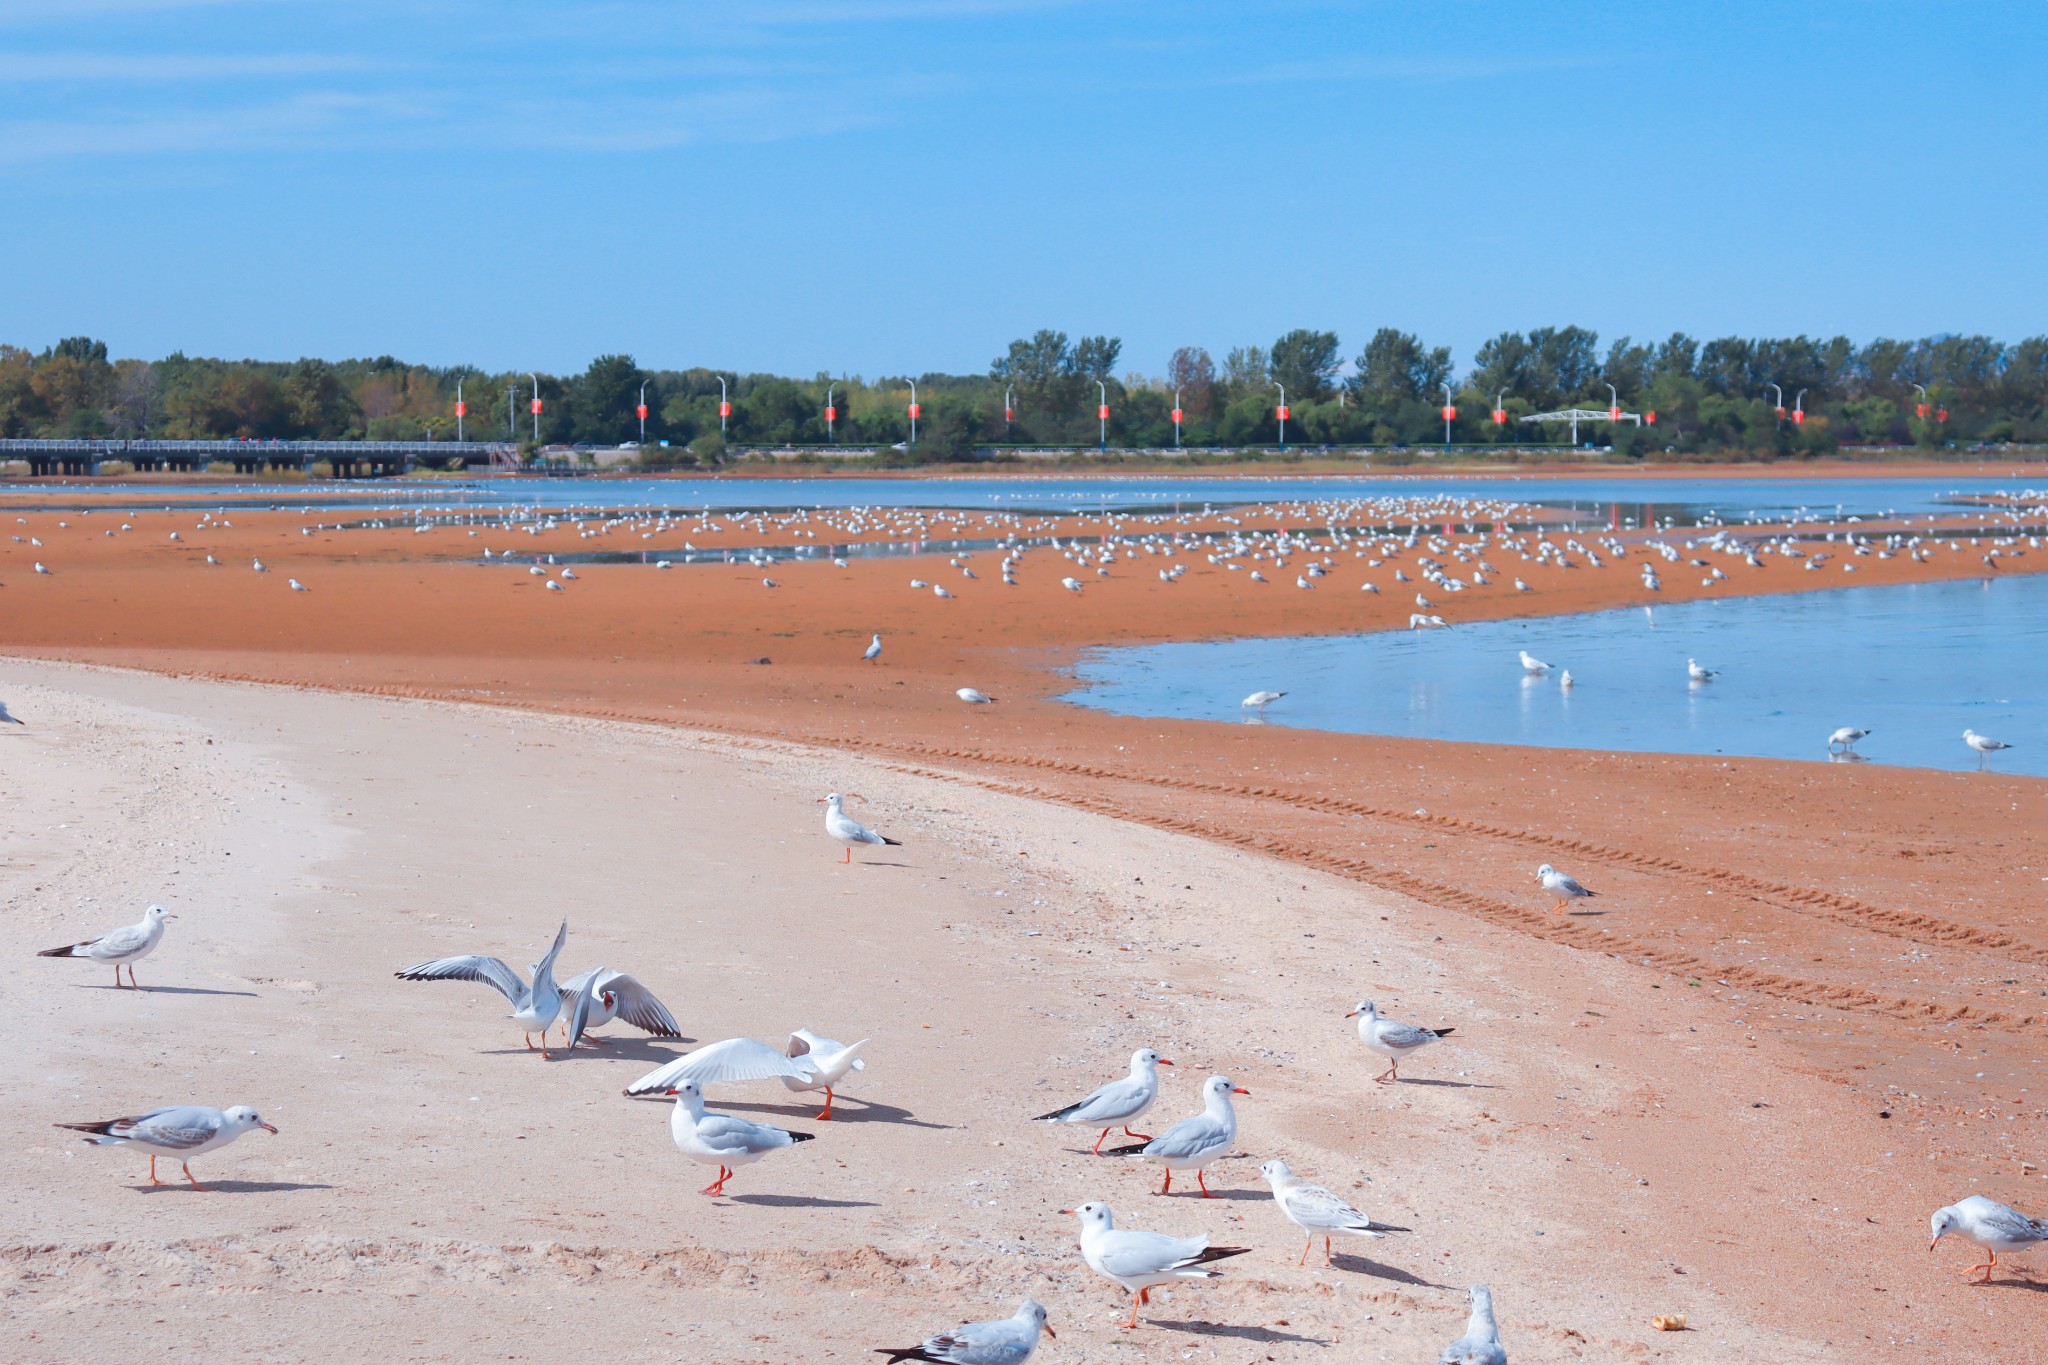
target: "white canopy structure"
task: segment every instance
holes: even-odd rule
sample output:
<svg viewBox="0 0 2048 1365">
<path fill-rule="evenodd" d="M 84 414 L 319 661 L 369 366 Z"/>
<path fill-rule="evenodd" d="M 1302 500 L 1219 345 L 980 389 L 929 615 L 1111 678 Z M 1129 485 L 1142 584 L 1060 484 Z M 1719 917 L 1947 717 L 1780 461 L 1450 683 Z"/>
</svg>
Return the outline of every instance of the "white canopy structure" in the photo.
<svg viewBox="0 0 2048 1365">
<path fill-rule="evenodd" d="M 1554 423 L 1569 422 L 1572 428 L 1571 441 L 1575 447 L 1578 443 L 1578 426 L 1580 422 L 1632 422 L 1640 425 L 1643 419 L 1641 414 L 1611 410 L 1573 409 L 1531 415 L 1517 420 L 1541 423 Z"/>
</svg>

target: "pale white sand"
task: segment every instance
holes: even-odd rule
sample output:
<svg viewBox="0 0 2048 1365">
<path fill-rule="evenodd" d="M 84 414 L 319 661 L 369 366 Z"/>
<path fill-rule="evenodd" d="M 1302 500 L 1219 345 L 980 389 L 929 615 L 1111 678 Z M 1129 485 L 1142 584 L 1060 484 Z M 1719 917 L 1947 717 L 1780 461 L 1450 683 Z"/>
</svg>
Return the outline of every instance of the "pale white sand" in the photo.
<svg viewBox="0 0 2048 1365">
<path fill-rule="evenodd" d="M 1711 1186 L 1743 1169 L 1739 1153 L 1682 1196 L 1579 1132 L 1592 1112 L 1729 1101 L 1705 1082 L 1649 1097 L 1641 1087 L 1699 1062 L 1685 1001 L 1649 1004 L 1625 1039 L 1576 1032 L 1547 1002 L 1614 989 L 1604 960 L 1499 943 L 1474 924 L 1247 854 L 962 782 L 813 751 L 567 719 L 10 662 L 7 698 L 32 727 L 0 735 L 8 815 L 0 834 L 0 916 L 11 1044 L 0 1072 L 0 1127 L 9 1156 L 0 1262 L 0 1354 L 21 1361 L 538 1359 L 592 1352 L 631 1360 L 848 1361 L 1035 1294 L 1061 1335 L 1044 1360 L 1426 1360 L 1462 1329 L 1464 1284 L 1491 1281 L 1516 1361 L 1687 1359 L 1773 1362 L 1849 1358 L 1786 1324 L 1755 1321 L 1703 1273 L 1673 1280 L 1672 1259 L 1742 1231 L 1713 1222 Z M 670 1146 L 666 1104 L 622 1098 L 621 1086 L 675 1049 L 614 1025 L 615 1046 L 548 1063 L 525 1053 L 500 999 L 480 985 L 397 982 L 392 970 L 438 954 L 488 950 L 524 967 L 567 915 L 570 972 L 601 962 L 642 976 L 698 1040 L 810 1028 L 875 1042 L 832 1123 L 775 1084 L 713 1090 L 714 1104 L 821 1135 L 738 1175 L 725 1202 L 695 1193 L 709 1177 Z M 1019 1122 L 1081 1095 L 1146 1043 L 1179 1061 L 1151 1123 L 1183 1115 L 1212 1067 L 1242 1083 L 1242 1156 L 1213 1168 L 1221 1199 L 1155 1198 L 1156 1170 L 1078 1155 L 1095 1134 Z M 1154 1303 L 1151 1328 L 1120 1332 L 1126 1302 L 1078 1264 L 1064 1205 L 1108 1199 L 1124 1222 L 1254 1247 L 1221 1280 Z M 196 1165 L 219 1192 L 148 1188 L 132 1149 L 90 1149 L 49 1125 L 174 1102 L 251 1103 L 278 1125 Z M 1256 1164 L 1275 1155 L 1414 1233 L 1296 1269 L 1301 1242 L 1266 1199 Z M 152 900 L 181 915 L 131 994 L 95 964 L 34 959 L 32 951 L 131 920 Z M 1364 994 L 1398 1017 L 1461 1030 L 1403 1068 L 1435 1084 L 1380 1088 L 1342 1013 Z M 866 794 L 860 814 L 905 842 L 840 868 L 814 799 L 828 789 Z M 1703 1332 L 1659 1339 L 1648 1315 L 1686 1310 Z"/>
</svg>

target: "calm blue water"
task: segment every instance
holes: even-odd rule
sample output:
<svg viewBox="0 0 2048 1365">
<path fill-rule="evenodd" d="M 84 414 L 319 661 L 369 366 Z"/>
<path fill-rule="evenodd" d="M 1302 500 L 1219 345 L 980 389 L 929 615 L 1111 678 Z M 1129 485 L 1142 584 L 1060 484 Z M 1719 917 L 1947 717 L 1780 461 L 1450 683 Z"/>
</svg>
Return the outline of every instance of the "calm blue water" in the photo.
<svg viewBox="0 0 2048 1365">
<path fill-rule="evenodd" d="M 1869 516 L 1954 510 L 1949 498 L 2048 485 L 2048 471 L 2037 467 L 2008 478 L 1704 479 L 1627 472 L 1600 479 L 1464 478 L 1404 474 L 1235 478 L 1165 475 L 1102 478 L 958 477 L 882 479 L 848 475 L 787 479 L 492 479 L 304 485 L 214 484 L 194 505 L 237 507 L 298 507 L 315 494 L 321 508 L 398 509 L 429 506 L 572 508 L 763 509 L 798 507 L 907 506 L 1044 511 L 1195 508 L 1282 501 L 1447 495 L 1575 508 L 1603 524 L 1642 524 L 1647 517 L 1687 524 L 1703 520 L 1783 519 L 1796 513 Z M 0 492 L 35 495 L 51 510 L 139 508 L 159 504 L 132 484 L 0 484 Z"/>
<path fill-rule="evenodd" d="M 1064 699 L 1121 714 L 1237 721 L 1239 700 L 1261 688 L 1290 693 L 1267 713 L 1266 723 L 1345 732 L 1553 747 L 1825 759 L 1826 737 L 1844 724 L 1875 732 L 1856 747 L 1869 761 L 1946 769 L 1975 768 L 1978 758 L 1959 739 L 1966 726 L 2017 746 L 1990 759 L 1995 770 L 2048 777 L 2048 574 L 2000 579 L 1733 598 L 1581 615 L 1341 637 L 1256 639 L 1102 649 L 1088 652 L 1074 670 L 1085 686 Z M 1516 652 L 1523 649 L 1554 666 L 1547 678 L 1526 680 Z M 1722 672 L 1711 684 L 1689 683 L 1687 657 Z M 1576 681 L 1568 694 L 1557 680 L 1567 667 Z"/>
</svg>

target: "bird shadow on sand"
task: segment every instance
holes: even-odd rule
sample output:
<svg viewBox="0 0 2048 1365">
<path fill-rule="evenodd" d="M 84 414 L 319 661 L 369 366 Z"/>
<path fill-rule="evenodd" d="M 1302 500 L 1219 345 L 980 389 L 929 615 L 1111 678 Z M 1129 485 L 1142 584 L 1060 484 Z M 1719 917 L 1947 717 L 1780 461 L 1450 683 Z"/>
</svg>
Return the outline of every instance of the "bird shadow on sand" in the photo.
<svg viewBox="0 0 2048 1365">
<path fill-rule="evenodd" d="M 194 1190 L 189 1184 L 165 1182 L 159 1185 L 135 1185 L 129 1187 L 145 1195 L 178 1192 L 193 1194 L 226 1193 L 268 1193 L 323 1190 L 333 1189 L 332 1185 L 319 1183 L 220 1180 L 205 1182 L 203 1189 Z"/>
<path fill-rule="evenodd" d="M 1226 1324 L 1198 1320 L 1176 1321 L 1146 1318 L 1146 1322 L 1157 1328 L 1182 1332 L 1196 1336 L 1228 1338 L 1265 1344 L 1294 1343 L 1307 1345 L 1328 1346 L 1335 1344 L 1328 1340 L 1256 1325 Z"/>
<path fill-rule="evenodd" d="M 1496 1089 L 1501 1087 L 1495 1085 L 1436 1078 L 1401 1078 L 1393 1084 L 1408 1086 L 1422 1086 L 1444 1088 L 1461 1088 Z"/>
<path fill-rule="evenodd" d="M 2016 1278 L 2002 1278 L 1993 1280 L 1986 1284 L 1977 1284 L 1978 1288 L 2005 1289 L 2031 1291 L 2037 1293 L 2048 1293 L 2048 1281 Z"/>
<path fill-rule="evenodd" d="M 130 993 L 261 998 L 260 993 L 253 991 L 230 990 L 164 985 L 154 985 L 146 988 L 120 987 L 89 983 L 74 983 L 74 988 L 110 992 L 119 990 Z"/>
<path fill-rule="evenodd" d="M 1184 1189 L 1178 1188 L 1163 1194 L 1157 1190 L 1153 1191 L 1155 1197 L 1202 1199 L 1222 1201 L 1270 1201 L 1272 1197 L 1269 1191 L 1246 1189 L 1213 1189 L 1206 1197 L 1198 1185 Z"/>
<path fill-rule="evenodd" d="M 1409 1286 L 1439 1289 L 1454 1289 L 1459 1287 L 1439 1284 L 1429 1281 L 1410 1272 L 1354 1253 L 1341 1252 L 1335 1254 L 1330 1268 L 1361 1274 Z"/>
<path fill-rule="evenodd" d="M 870 1201 L 840 1200 L 791 1195 L 750 1193 L 724 1196 L 733 1202 L 760 1206 L 790 1208 L 845 1209 L 879 1207 Z"/>
<path fill-rule="evenodd" d="M 671 1061 L 682 1054 L 677 1048 L 687 1051 L 694 1039 L 669 1039 L 626 1037 L 613 1037 L 594 1045 L 587 1034 L 582 1043 L 571 1053 L 558 1044 L 550 1045 L 555 1060 L 570 1059 L 577 1060 L 594 1059 L 600 1061 L 613 1058 L 658 1065 Z M 501 1049 L 498 1055 L 516 1054 L 524 1049 Z"/>
<path fill-rule="evenodd" d="M 897 1107 L 836 1095 L 833 1101 L 833 1117 L 827 1121 L 818 1118 L 820 1100 L 795 1105 L 787 1104 L 716 1102 L 714 1107 L 721 1111 L 747 1111 L 805 1123 L 853 1124 L 866 1123 L 888 1123 L 935 1130 L 950 1130 L 956 1126 L 917 1119 L 911 1111 Z"/>
<path fill-rule="evenodd" d="M 862 867 L 908 869 L 916 867 L 916 865 L 901 862 L 865 860 L 853 865 Z"/>
</svg>

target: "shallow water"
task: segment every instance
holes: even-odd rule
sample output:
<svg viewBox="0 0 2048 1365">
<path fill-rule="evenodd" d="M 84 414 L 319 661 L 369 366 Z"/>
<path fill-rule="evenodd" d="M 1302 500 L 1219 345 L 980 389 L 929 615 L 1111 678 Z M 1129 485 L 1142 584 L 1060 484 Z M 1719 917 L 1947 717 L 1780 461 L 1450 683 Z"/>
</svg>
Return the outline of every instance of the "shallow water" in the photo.
<svg viewBox="0 0 2048 1365">
<path fill-rule="evenodd" d="M 1286 690 L 1263 719 L 1270 725 L 1511 745 L 1827 760 L 1826 737 L 1846 724 L 1874 732 L 1856 747 L 1867 761 L 1944 769 L 1975 769 L 1979 759 L 1959 738 L 1966 726 L 2016 746 L 1989 759 L 1995 771 L 2048 776 L 2048 574 L 2004 578 L 1732 598 L 1559 617 L 1340 637 L 1251 639 L 1098 649 L 1084 655 L 1073 671 L 1084 685 L 1063 699 L 1120 714 L 1238 721 L 1238 700 L 1257 690 Z M 1554 666 L 1545 678 L 1527 677 L 1516 654 L 1523 649 Z M 1712 683 L 1688 682 L 1688 656 L 1721 673 Z M 1568 668 L 1576 684 L 1567 692 L 1558 679 Z"/>
</svg>

